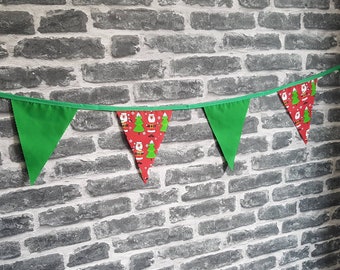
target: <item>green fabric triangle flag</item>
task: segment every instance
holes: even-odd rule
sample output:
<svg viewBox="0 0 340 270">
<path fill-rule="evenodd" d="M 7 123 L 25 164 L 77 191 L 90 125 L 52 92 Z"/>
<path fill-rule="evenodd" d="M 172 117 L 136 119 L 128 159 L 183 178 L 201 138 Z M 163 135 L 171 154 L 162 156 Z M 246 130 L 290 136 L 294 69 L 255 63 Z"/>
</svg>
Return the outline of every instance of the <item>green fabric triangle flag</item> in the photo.
<svg viewBox="0 0 340 270">
<path fill-rule="evenodd" d="M 28 102 L 12 100 L 12 104 L 13 112 L 25 161 L 29 176 L 31 185 L 33 185 L 45 164 L 53 152 L 64 132 L 73 118 L 77 110 L 72 108 Z"/>
<path fill-rule="evenodd" d="M 204 110 L 211 128 L 227 162 L 229 167 L 233 170 L 234 166 L 234 160 L 237 153 L 239 143 L 245 119 L 249 104 L 250 99 L 244 99 L 246 100 L 237 101 L 232 103 L 228 103 L 204 107 Z"/>
</svg>

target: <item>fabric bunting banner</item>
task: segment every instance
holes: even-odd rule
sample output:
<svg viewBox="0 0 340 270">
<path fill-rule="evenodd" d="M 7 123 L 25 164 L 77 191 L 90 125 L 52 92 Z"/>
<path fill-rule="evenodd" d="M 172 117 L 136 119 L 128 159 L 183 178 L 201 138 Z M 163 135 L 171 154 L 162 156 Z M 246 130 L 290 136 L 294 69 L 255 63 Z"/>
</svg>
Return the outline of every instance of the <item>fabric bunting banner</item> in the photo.
<svg viewBox="0 0 340 270">
<path fill-rule="evenodd" d="M 228 99 L 192 104 L 182 104 L 158 106 L 113 106 L 89 104 L 82 104 L 40 99 L 0 92 L 0 98 L 11 100 L 12 108 L 22 150 L 31 184 L 33 185 L 56 147 L 63 134 L 78 110 L 112 111 L 116 112 L 128 143 L 130 147 L 143 181 L 147 182 L 149 178 L 149 172 L 154 162 L 171 120 L 172 112 L 176 110 L 203 109 L 210 127 L 230 169 L 234 169 L 234 161 L 237 153 L 242 131 L 248 108 L 251 99 L 277 93 L 305 144 L 307 143 L 317 82 L 318 78 L 340 70 L 340 65 L 308 77 L 273 89 Z"/>
</svg>

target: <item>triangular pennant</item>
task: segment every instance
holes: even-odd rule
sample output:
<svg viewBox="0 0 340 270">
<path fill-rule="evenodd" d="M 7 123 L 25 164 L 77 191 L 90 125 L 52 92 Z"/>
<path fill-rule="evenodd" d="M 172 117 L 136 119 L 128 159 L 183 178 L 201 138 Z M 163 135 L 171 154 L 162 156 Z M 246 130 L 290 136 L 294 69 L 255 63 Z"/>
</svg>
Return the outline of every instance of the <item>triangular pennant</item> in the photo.
<svg viewBox="0 0 340 270">
<path fill-rule="evenodd" d="M 246 99 L 239 101 L 235 102 L 209 106 L 203 107 L 208 120 L 210 126 L 220 147 L 229 167 L 233 170 L 235 157 L 236 156 L 245 119 L 249 104 L 250 99 Z"/>
<path fill-rule="evenodd" d="M 285 107 L 298 131 L 303 140 L 305 144 L 307 144 L 311 118 L 312 116 L 312 110 L 314 102 L 314 98 L 316 93 L 316 89 L 317 79 L 291 87 L 287 88 L 278 92 L 278 96 L 279 95 Z"/>
<path fill-rule="evenodd" d="M 31 184 L 33 185 L 45 164 L 53 152 L 65 130 L 74 116 L 77 110 L 72 108 L 28 102 L 12 100 L 12 107 L 22 149 Z"/>
<path fill-rule="evenodd" d="M 137 165 L 141 174 L 142 178 L 145 183 L 147 182 L 150 168 L 154 162 L 155 158 L 168 126 L 172 113 L 169 109 L 165 111 L 132 111 L 116 112 L 119 118 L 125 135 L 135 157 Z"/>
</svg>

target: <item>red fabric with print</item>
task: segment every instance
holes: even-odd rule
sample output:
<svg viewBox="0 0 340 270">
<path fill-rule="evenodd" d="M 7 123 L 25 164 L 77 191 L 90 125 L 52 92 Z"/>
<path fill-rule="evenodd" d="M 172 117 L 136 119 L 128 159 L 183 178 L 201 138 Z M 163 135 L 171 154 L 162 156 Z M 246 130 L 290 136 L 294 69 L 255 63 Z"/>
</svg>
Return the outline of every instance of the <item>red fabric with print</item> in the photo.
<svg viewBox="0 0 340 270">
<path fill-rule="evenodd" d="M 308 136 L 310 127 L 310 123 L 312 115 L 312 109 L 314 102 L 314 98 L 316 91 L 316 87 L 317 81 L 316 79 L 309 82 L 303 83 L 302 84 L 287 88 L 278 92 L 281 99 L 297 129 L 305 144 L 308 142 Z"/>
<path fill-rule="evenodd" d="M 146 183 L 148 179 L 149 169 L 153 164 L 160 145 L 163 139 L 168 126 L 168 124 L 171 118 L 172 111 L 131 111 L 117 112 L 120 121 L 128 142 L 135 157 L 137 165 L 141 174 L 143 181 Z"/>
</svg>

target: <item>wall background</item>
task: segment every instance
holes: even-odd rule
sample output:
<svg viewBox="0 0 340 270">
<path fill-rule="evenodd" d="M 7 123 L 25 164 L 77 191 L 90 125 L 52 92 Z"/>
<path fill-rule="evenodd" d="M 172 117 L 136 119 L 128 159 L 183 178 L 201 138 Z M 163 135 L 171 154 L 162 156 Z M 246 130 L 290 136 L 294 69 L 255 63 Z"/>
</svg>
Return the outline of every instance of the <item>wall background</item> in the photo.
<svg viewBox="0 0 340 270">
<path fill-rule="evenodd" d="M 74 269 L 90 270 L 133 269 L 221 269 L 225 270 L 274 269 L 340 269 L 340 85 L 339 72 L 319 79 L 309 145 L 305 146 L 276 95 L 252 100 L 245 124 L 234 171 L 228 170 L 217 148 L 202 110 L 175 111 L 148 184 L 144 186 L 137 172 L 132 155 L 123 138 L 115 114 L 106 112 L 79 111 L 66 132 L 35 186 L 30 188 L 9 104 L 6 100 L 0 100 L 0 262 L 2 270 L 51 270 Z M 339 43 L 340 31 L 340 1 L 318 0 L 103 0 L 0 0 L 0 90 L 29 96 L 83 103 L 127 105 L 157 105 L 177 103 L 194 103 L 231 97 L 270 89 L 340 64 Z"/>
</svg>

